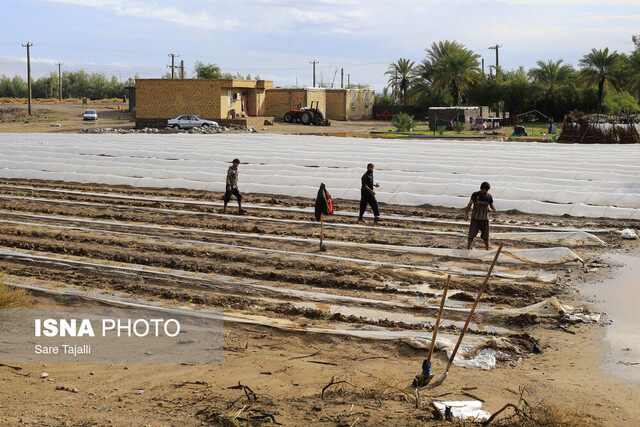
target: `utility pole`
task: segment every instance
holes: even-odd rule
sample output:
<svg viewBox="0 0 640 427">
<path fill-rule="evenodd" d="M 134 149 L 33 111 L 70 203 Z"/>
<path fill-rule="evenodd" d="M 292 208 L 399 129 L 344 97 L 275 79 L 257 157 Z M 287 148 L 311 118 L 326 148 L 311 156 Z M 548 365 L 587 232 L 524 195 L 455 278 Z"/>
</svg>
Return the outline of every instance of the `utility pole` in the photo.
<svg viewBox="0 0 640 427">
<path fill-rule="evenodd" d="M 482 59 L 482 74 L 484 78 L 485 75 L 485 61 L 483 57 Z"/>
<path fill-rule="evenodd" d="M 341 89 L 345 88 L 344 87 L 344 70 L 345 69 L 341 68 Z"/>
<path fill-rule="evenodd" d="M 347 83 L 347 88 L 349 88 L 350 84 L 350 73 L 348 73 L 347 76 L 348 76 Z"/>
<path fill-rule="evenodd" d="M 309 61 L 310 64 L 313 64 L 313 86 L 315 89 L 316 83 L 316 63 L 319 63 L 319 61 L 315 61 L 315 60 L 313 61 Z"/>
<path fill-rule="evenodd" d="M 175 57 L 179 57 L 181 55 L 177 55 L 175 54 L 171 53 L 167 55 L 172 58 L 172 61 L 171 66 L 166 66 L 170 68 L 171 68 L 171 79 L 174 79 L 175 77 L 175 67 L 176 69 L 175 62 Z"/>
<path fill-rule="evenodd" d="M 28 94 L 28 113 L 30 117 L 32 114 L 31 104 L 32 100 L 31 81 L 31 77 L 30 54 L 30 47 L 34 44 L 27 42 L 26 46 L 23 43 L 22 47 L 26 47 L 27 51 L 27 60 Z"/>
<path fill-rule="evenodd" d="M 499 49 L 503 46 L 501 45 L 496 44 L 495 46 L 489 47 L 489 49 L 497 51 L 496 52 L 496 77 L 498 76 L 499 70 Z"/>
<path fill-rule="evenodd" d="M 184 60 L 181 60 L 181 66 L 180 64 L 181 73 L 181 77 L 179 78 L 184 79 Z"/>
<path fill-rule="evenodd" d="M 61 71 L 61 65 L 64 65 L 61 63 L 57 63 L 59 70 L 59 100 L 62 101 L 62 88 Z"/>
</svg>

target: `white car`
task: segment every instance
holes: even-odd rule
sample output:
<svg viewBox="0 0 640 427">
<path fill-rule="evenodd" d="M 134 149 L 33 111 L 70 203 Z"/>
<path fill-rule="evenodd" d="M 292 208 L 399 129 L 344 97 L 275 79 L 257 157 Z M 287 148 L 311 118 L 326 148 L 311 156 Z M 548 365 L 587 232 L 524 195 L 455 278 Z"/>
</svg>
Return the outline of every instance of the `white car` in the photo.
<svg viewBox="0 0 640 427">
<path fill-rule="evenodd" d="M 206 127 L 208 126 L 219 127 L 218 123 L 214 121 L 202 119 L 197 116 L 193 115 L 182 115 L 176 118 L 168 120 L 168 127 L 172 127 L 175 129 L 187 129 L 197 127 Z"/>
<path fill-rule="evenodd" d="M 97 120 L 98 118 L 98 116 L 96 110 L 89 109 L 85 111 L 83 115 L 83 120 Z"/>
</svg>

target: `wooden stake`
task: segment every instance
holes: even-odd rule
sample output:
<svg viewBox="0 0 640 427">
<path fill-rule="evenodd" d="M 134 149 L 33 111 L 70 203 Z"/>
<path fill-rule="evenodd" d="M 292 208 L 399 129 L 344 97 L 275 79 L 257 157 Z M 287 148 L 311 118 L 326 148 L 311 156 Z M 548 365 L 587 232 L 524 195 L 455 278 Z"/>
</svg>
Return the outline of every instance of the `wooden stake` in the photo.
<svg viewBox="0 0 640 427">
<path fill-rule="evenodd" d="M 321 221 L 320 240 L 320 251 L 325 251 L 326 249 L 323 244 L 323 230 L 324 218 L 324 214 L 321 213 Z"/>
</svg>

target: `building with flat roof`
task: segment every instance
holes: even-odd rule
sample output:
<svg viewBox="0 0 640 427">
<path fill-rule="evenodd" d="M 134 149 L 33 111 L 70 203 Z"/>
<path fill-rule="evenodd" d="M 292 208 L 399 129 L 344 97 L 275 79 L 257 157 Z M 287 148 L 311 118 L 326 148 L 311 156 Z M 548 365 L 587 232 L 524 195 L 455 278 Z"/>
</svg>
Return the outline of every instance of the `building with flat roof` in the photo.
<svg viewBox="0 0 640 427">
<path fill-rule="evenodd" d="M 264 122 L 266 90 L 272 88 L 274 82 L 262 80 L 217 79 L 136 79 L 135 93 L 136 111 L 136 127 L 165 127 L 168 120 L 183 114 L 194 114 L 203 118 L 217 121 L 221 124 L 230 123 L 261 126 Z"/>
</svg>

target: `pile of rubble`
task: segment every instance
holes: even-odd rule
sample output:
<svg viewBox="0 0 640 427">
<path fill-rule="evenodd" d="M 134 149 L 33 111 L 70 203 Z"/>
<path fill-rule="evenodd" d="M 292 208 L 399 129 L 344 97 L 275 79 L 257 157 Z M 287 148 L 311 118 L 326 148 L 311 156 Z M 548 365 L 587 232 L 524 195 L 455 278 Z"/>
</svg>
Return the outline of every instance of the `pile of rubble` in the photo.
<svg viewBox="0 0 640 427">
<path fill-rule="evenodd" d="M 139 133 L 156 134 L 161 133 L 165 134 L 176 133 L 205 134 L 212 134 L 230 132 L 242 132 L 255 133 L 259 132 L 253 126 L 225 127 L 226 126 L 219 127 L 209 126 L 207 127 L 199 127 L 186 130 L 177 130 L 170 128 L 162 129 L 146 127 L 141 129 L 131 129 L 113 128 L 109 127 L 105 128 L 85 128 L 82 132 L 89 133 L 117 133 L 121 134 L 128 133 Z"/>
</svg>

